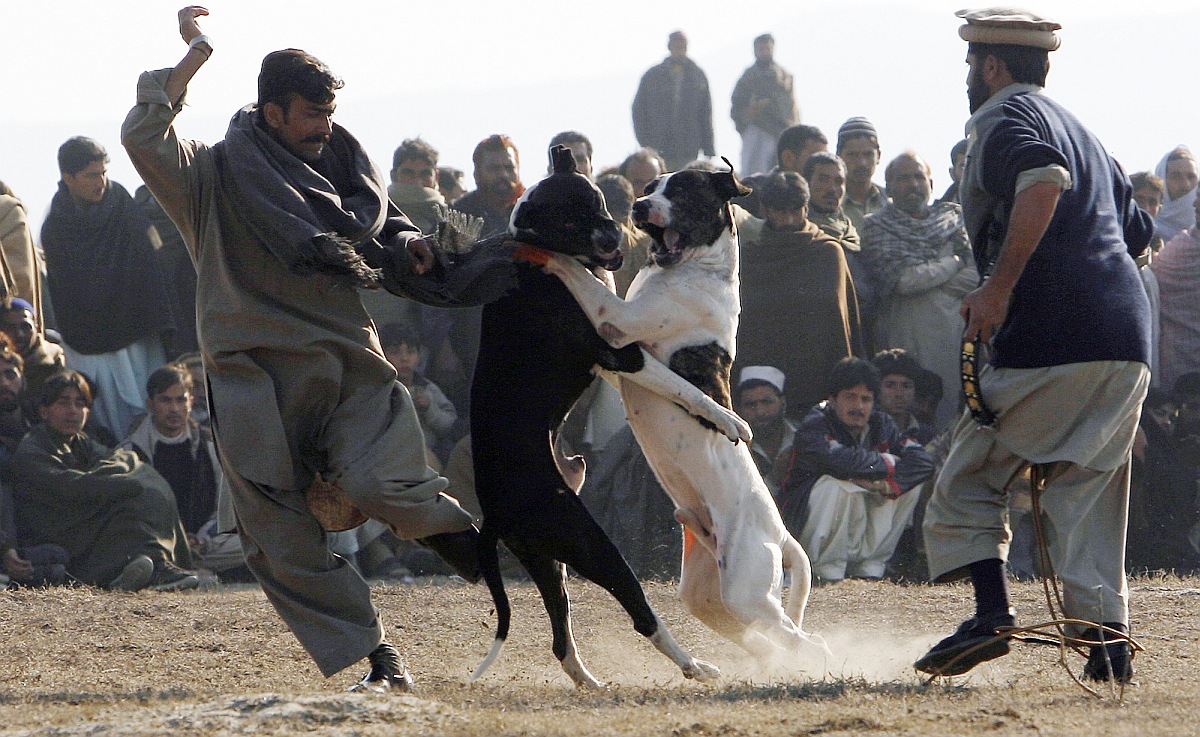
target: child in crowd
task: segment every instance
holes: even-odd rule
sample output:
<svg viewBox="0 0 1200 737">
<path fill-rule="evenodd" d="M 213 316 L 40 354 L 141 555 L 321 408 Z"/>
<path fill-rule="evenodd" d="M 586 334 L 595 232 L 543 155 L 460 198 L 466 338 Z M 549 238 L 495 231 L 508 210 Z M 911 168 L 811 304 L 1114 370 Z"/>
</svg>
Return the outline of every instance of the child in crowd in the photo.
<svg viewBox="0 0 1200 737">
<path fill-rule="evenodd" d="M 380 328 L 379 335 L 385 356 L 396 370 L 400 381 L 408 389 L 419 417 L 427 446 L 437 458 L 436 464 L 431 458 L 430 464 L 439 469 L 458 438 L 450 434 L 459 418 L 455 407 L 438 386 L 424 377 L 419 370 L 422 346 L 419 331 L 400 323 L 387 323 Z"/>
</svg>

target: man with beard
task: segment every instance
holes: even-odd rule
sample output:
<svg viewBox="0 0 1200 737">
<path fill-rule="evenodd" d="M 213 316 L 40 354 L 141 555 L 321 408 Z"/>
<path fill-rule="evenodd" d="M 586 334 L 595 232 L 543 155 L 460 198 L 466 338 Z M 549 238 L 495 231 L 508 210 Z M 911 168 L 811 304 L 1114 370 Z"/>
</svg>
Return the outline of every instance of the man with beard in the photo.
<svg viewBox="0 0 1200 737">
<path fill-rule="evenodd" d="M 1062 585 L 1065 616 L 1108 627 L 1068 628 L 1070 634 L 1093 643 L 1083 672 L 1089 679 L 1127 682 L 1132 678 L 1131 647 L 1110 632 L 1128 632 L 1128 591 L 1124 563 L 1131 452 L 1142 401 L 1149 385 L 1150 307 L 1134 261 L 1153 236 L 1153 220 L 1132 202 L 1132 183 L 1095 136 L 1064 108 L 1043 93 L 1051 51 L 1058 47 L 1058 23 L 1017 10 L 961 10 L 960 36 L 968 42 L 969 151 L 960 197 L 982 284 L 962 301 L 967 339 L 990 344 L 991 362 L 979 372 L 977 384 L 993 415 L 964 413 L 952 435 L 951 447 L 928 506 L 924 526 L 931 578 L 938 583 L 971 577 L 976 601 L 975 615 L 916 662 L 917 670 L 951 676 L 1009 652 L 1009 640 L 995 636 L 1014 624 L 1005 571 L 1010 535 L 1006 517 L 1009 481 L 1029 465 L 1046 481 L 1040 504 L 1053 531 L 1048 554 Z"/>
<path fill-rule="evenodd" d="M 859 352 L 859 319 L 853 281 L 841 246 L 807 219 L 809 192 L 803 178 L 791 171 L 769 176 L 760 189 L 766 223 L 757 243 L 741 253 L 742 308 L 737 338 L 737 366 L 774 366 L 789 378 L 785 391 L 787 411 L 801 417 L 825 396 L 825 378 L 839 360 Z"/>
<path fill-rule="evenodd" d="M 67 364 L 86 375 L 96 388 L 95 418 L 118 438 L 125 433 L 135 416 L 145 410 L 140 390 L 150 372 L 165 361 L 164 335 L 175 331 L 174 320 L 155 244 L 159 237 L 139 206 L 122 186 L 107 178 L 108 153 L 96 140 L 80 136 L 68 140 L 57 150 L 61 181 L 41 231 L 47 271 L 47 283 L 56 324 L 65 344 Z"/>
<path fill-rule="evenodd" d="M 505 135 L 493 134 L 476 145 L 472 156 L 476 189 L 454 202 L 455 209 L 484 220 L 483 235 L 489 235 L 506 230 L 514 206 L 525 190 L 520 180 L 519 154 L 513 142 Z"/>
<path fill-rule="evenodd" d="M 15 298 L 0 303 L 0 330 L 10 338 L 24 362 L 24 374 L 26 386 L 30 395 L 35 396 L 45 378 L 65 367 L 65 354 L 61 346 L 46 339 L 35 319 L 35 310 L 32 304 L 21 298 Z"/>
<path fill-rule="evenodd" d="M 782 371 L 770 366 L 747 366 L 741 370 L 734 398 L 734 408 L 750 425 L 754 434 L 751 450 L 755 462 L 773 496 L 777 496 L 790 465 L 792 445 L 796 429 L 794 423 L 785 417 L 786 399 L 784 395 L 785 377 Z"/>
<path fill-rule="evenodd" d="M 652 67 L 642 76 L 632 107 L 634 131 L 639 145 L 654 149 L 664 157 L 672 171 L 682 169 L 700 153 L 708 157 L 715 156 L 712 114 L 712 102 L 707 78 L 703 70 L 687 55 L 688 41 L 682 30 L 669 34 L 668 44 L 669 56 L 661 63 Z"/>
<path fill-rule="evenodd" d="M 783 131 L 800 120 L 794 96 L 792 75 L 774 61 L 774 37 L 768 33 L 756 37 L 753 44 L 755 63 L 747 68 L 736 84 L 732 94 L 731 116 L 738 132 L 742 137 L 741 172 L 746 175 L 769 171 L 775 164 L 778 139 Z"/>
<path fill-rule="evenodd" d="M 887 561 L 892 555 L 920 496 L 915 489 L 932 475 L 934 462 L 915 440 L 907 439 L 889 416 L 875 407 L 875 398 L 880 392 L 880 372 L 871 364 L 859 358 L 846 358 L 836 364 L 828 377 L 828 399 L 808 412 L 796 432 L 791 470 L 779 503 L 788 529 L 799 530 L 797 537 L 812 561 L 813 575 L 827 583 L 848 577 L 878 579 L 884 576 Z"/>
<path fill-rule="evenodd" d="M 434 255 L 417 230 L 388 200 L 385 181 L 352 134 L 332 122 L 335 94 L 344 85 L 323 62 L 296 48 L 266 55 L 258 78 L 259 100 L 235 114 L 223 141 L 214 146 L 178 138 L 172 121 L 182 109 L 186 86 L 214 50 L 196 22 L 206 9 L 191 5 L 178 12 L 179 30 L 189 50 L 174 68 L 142 73 L 136 102 L 123 125 L 122 140 L 139 173 L 178 226 L 197 262 L 199 328 L 216 434 L 247 561 L 270 601 L 326 677 L 368 657 L 372 667 L 358 687 L 372 690 L 409 689 L 412 681 L 398 651 L 384 640 L 385 630 L 366 583 L 348 561 L 330 552 L 326 533 L 311 509 L 307 491 L 318 476 L 336 487 L 362 514 L 385 522 L 403 539 L 422 539 L 470 579 L 479 575 L 471 516 L 442 492 L 448 484 L 425 463 L 423 440 L 413 402 L 386 360 L 356 288 L 382 282 L 409 295 L 433 288 L 426 273 Z"/>
<path fill-rule="evenodd" d="M 945 385 L 953 386 L 960 378 L 961 335 L 964 325 L 959 309 L 962 298 L 979 283 L 959 206 L 953 203 L 929 204 L 932 183 L 928 164 L 913 152 L 906 152 L 890 162 L 884 174 L 891 203 L 865 219 L 862 229 L 862 253 L 876 291 L 878 317 L 874 332 L 876 344 L 887 348 L 901 348 L 926 367 L 938 373 Z M 959 406 L 948 402 L 937 421 L 939 427 L 950 424 Z"/>
<path fill-rule="evenodd" d="M 882 209 L 888 201 L 883 189 L 872 181 L 875 172 L 880 160 L 880 149 L 876 127 L 864 117 L 854 117 L 845 121 L 839 129 L 836 150 L 837 155 L 846 163 L 846 193 L 842 201 L 842 207 L 856 228 L 860 229 L 866 216 Z"/>
</svg>

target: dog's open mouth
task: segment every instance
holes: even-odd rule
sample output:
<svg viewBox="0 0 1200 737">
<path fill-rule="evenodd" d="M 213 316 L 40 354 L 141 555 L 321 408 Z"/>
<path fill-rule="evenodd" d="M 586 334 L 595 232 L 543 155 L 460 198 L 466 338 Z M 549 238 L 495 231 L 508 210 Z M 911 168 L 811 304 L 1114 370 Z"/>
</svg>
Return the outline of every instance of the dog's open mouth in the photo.
<svg viewBox="0 0 1200 737">
<path fill-rule="evenodd" d="M 655 264 L 661 267 L 672 266 L 681 260 L 686 242 L 685 236 L 677 230 L 667 227 L 665 228 L 649 222 L 637 224 L 643 230 L 650 234 L 653 240 L 650 246 L 650 255 Z"/>
</svg>

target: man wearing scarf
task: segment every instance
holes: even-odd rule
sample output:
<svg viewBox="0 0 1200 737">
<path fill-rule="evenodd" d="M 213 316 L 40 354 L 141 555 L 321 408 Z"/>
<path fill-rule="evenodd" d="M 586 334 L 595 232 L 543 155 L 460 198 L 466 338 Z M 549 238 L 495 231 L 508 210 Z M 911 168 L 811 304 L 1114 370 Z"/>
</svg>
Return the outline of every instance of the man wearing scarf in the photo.
<svg viewBox="0 0 1200 737">
<path fill-rule="evenodd" d="M 47 283 L 57 327 L 65 342 L 67 364 L 86 375 L 96 387 L 95 417 L 119 438 L 127 431 L 134 417 L 145 409 L 140 390 L 150 372 L 166 360 L 162 335 L 174 331 L 174 321 L 154 240 L 157 236 L 144 214 L 124 187 L 107 179 L 108 154 L 98 142 L 82 136 L 69 139 L 58 150 L 58 161 L 62 179 L 42 228 L 41 238 L 47 265 Z"/>
<path fill-rule="evenodd" d="M 959 311 L 961 300 L 979 283 L 959 205 L 950 202 L 929 206 L 932 183 L 928 164 L 913 152 L 898 155 L 884 171 L 889 203 L 882 210 L 866 217 L 862 230 L 862 253 L 876 291 L 878 316 L 874 336 L 880 348 L 900 348 L 942 378 L 943 386 L 956 387 L 960 374 L 961 333 L 965 325 Z M 939 412 L 937 427 L 947 426 L 960 406 L 955 402 L 945 402 Z"/>
<path fill-rule="evenodd" d="M 213 423 L 247 561 L 271 603 L 327 677 L 369 656 L 372 669 L 356 689 L 409 689 L 412 681 L 397 650 L 384 641 L 384 628 L 365 581 L 346 560 L 329 552 L 325 530 L 311 512 L 305 492 L 318 476 L 337 486 L 362 514 L 385 522 L 403 539 L 423 539 L 467 577 L 478 577 L 471 516 L 443 491 L 448 483 L 425 464 L 423 438 L 412 400 L 385 359 L 375 331 L 355 288 L 380 283 L 428 299 L 429 247 L 415 227 L 387 200 L 386 183 L 353 135 L 332 122 L 335 91 L 343 85 L 323 63 L 303 51 L 290 49 L 266 55 L 259 78 L 259 101 L 234 114 L 224 141 L 213 146 L 177 137 L 172 121 L 182 108 L 187 84 L 212 54 L 212 44 L 196 24 L 208 10 L 192 5 L 179 11 L 179 32 L 190 48 L 175 68 L 141 74 L 137 103 L 123 124 L 123 142 L 142 178 L 177 225 L 198 265 L 198 328 L 211 399 Z"/>
</svg>

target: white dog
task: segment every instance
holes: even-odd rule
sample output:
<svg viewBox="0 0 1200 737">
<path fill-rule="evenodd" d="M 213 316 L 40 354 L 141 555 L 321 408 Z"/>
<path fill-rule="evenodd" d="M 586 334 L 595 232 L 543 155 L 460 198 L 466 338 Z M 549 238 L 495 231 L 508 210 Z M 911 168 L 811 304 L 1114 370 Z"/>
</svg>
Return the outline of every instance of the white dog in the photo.
<svg viewBox="0 0 1200 737">
<path fill-rule="evenodd" d="M 806 553 L 788 531 L 745 443 L 731 443 L 725 436 L 709 430 L 674 403 L 624 379 L 618 379 L 630 425 L 658 479 L 677 507 L 676 518 L 686 528 L 680 594 L 686 608 L 709 627 L 741 646 L 763 663 L 813 644 L 821 655 L 830 655 L 822 639 L 801 629 L 811 581 L 811 569 Z M 652 235 L 651 262 L 637 274 L 624 301 L 615 295 L 575 259 L 556 254 L 545 268 L 561 278 L 603 338 L 615 347 L 636 343 L 725 406 L 731 407 L 729 381 L 739 314 L 738 243 L 728 200 L 750 192 L 730 173 L 686 170 L 658 178 L 649 194 L 637 200 L 632 211 L 636 224 Z M 784 569 L 790 569 L 792 581 L 785 608 L 781 596 Z"/>
</svg>

